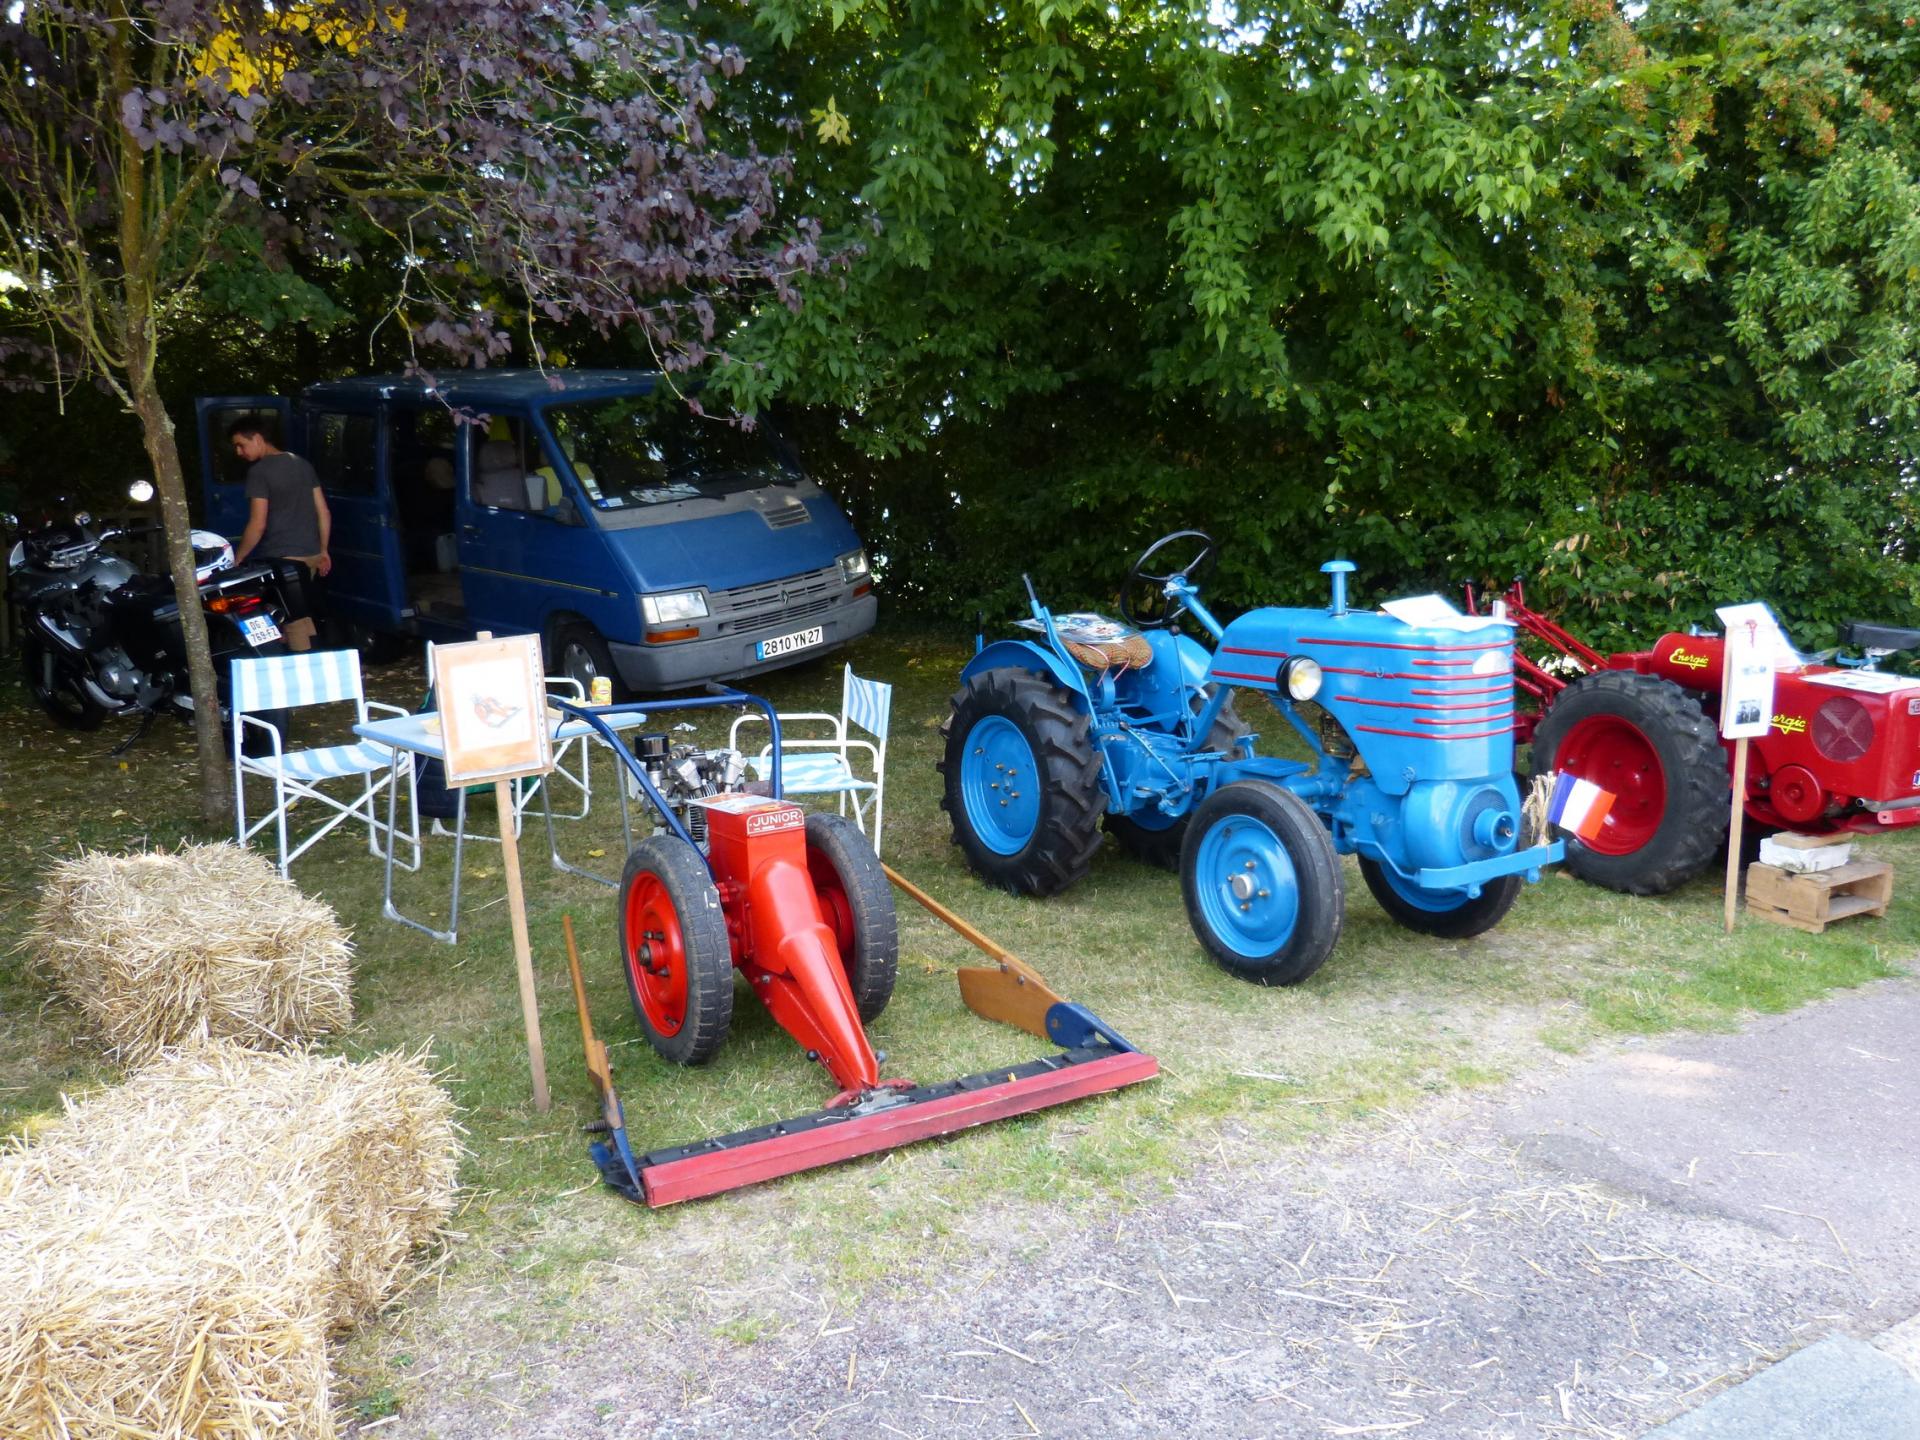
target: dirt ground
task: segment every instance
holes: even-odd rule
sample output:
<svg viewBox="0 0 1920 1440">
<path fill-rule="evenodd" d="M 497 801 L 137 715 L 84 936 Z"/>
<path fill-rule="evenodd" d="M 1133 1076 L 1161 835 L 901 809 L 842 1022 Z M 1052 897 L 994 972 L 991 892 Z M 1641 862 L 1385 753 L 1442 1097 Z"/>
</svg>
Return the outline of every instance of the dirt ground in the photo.
<svg viewBox="0 0 1920 1440">
<path fill-rule="evenodd" d="M 1203 1171 L 1168 1201 L 1063 1223 L 1038 1207 L 959 1217 L 967 1263 L 944 1265 L 938 1279 L 838 1311 L 802 1276 L 774 1272 L 712 1291 L 702 1281 L 729 1238 L 726 1206 L 804 1205 L 804 1182 L 711 1203 L 705 1238 L 670 1256 L 649 1241 L 645 1214 L 611 1209 L 607 1223 L 631 1230 L 632 1250 L 573 1297 L 561 1324 L 521 1325 L 509 1296 L 444 1293 L 405 1322 L 416 1362 L 400 1413 L 363 1428 L 391 1440 L 493 1436 L 808 1437 L 1376 1436 L 1458 1437 L 1635 1436 L 1762 1365 L 1830 1332 L 1874 1334 L 1920 1310 L 1920 1149 L 1910 1117 L 1920 1099 L 1920 982 L 1883 982 L 1729 1035 L 1675 1037 L 1552 1064 L 1494 1092 L 1444 1101 L 1264 1164 Z M 672 1325 L 623 1323 L 637 1286 L 684 1288 L 687 1318 Z"/>
</svg>

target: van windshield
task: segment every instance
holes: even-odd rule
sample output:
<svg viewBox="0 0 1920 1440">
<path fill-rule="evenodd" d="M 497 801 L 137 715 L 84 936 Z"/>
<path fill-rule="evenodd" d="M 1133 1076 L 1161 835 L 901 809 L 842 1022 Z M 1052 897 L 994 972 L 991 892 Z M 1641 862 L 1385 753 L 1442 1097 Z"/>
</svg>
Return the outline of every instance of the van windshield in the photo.
<svg viewBox="0 0 1920 1440">
<path fill-rule="evenodd" d="M 796 484 L 802 477 L 786 463 L 764 429 L 746 430 L 721 419 L 693 415 L 682 396 L 666 393 L 552 405 L 544 412 L 548 424 L 593 503 L 600 508 L 658 505 L 699 498 L 714 498 L 770 484 Z"/>
</svg>

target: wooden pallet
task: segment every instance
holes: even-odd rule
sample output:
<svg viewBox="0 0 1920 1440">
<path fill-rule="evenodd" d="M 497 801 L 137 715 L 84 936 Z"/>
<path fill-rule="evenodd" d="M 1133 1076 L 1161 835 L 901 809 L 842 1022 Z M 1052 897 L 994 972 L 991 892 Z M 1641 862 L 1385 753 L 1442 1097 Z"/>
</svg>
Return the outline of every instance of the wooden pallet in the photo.
<svg viewBox="0 0 1920 1440">
<path fill-rule="evenodd" d="M 1834 922 L 1857 915 L 1885 916 L 1892 894 L 1892 866 L 1884 861 L 1858 860 L 1832 870 L 1797 874 L 1771 865 L 1754 864 L 1746 871 L 1746 895 L 1748 910 L 1773 922 L 1817 934 Z"/>
</svg>

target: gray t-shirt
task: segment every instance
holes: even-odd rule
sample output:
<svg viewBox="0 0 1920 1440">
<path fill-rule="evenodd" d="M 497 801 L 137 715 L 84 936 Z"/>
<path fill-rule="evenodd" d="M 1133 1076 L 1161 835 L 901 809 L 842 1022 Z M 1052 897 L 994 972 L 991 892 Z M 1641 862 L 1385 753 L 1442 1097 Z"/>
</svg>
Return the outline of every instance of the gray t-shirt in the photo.
<svg viewBox="0 0 1920 1440">
<path fill-rule="evenodd" d="M 260 558 L 310 557 L 321 550 L 318 515 L 313 493 L 320 483 L 313 467 L 304 459 L 291 453 L 283 452 L 265 456 L 250 466 L 245 487 L 248 500 L 265 499 L 268 503 L 267 526 L 253 554 Z"/>
</svg>

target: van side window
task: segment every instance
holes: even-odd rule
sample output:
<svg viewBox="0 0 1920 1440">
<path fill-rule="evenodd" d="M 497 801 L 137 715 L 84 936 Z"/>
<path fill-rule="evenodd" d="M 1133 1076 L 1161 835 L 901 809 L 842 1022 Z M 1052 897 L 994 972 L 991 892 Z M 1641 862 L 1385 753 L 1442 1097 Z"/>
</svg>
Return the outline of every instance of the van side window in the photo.
<svg viewBox="0 0 1920 1440">
<path fill-rule="evenodd" d="M 528 475 L 525 459 L 525 438 L 521 421 L 509 417 L 493 416 L 477 427 L 473 427 L 474 443 L 469 473 L 471 498 L 476 505 L 497 509 L 523 511 L 530 509 Z"/>
<path fill-rule="evenodd" d="M 326 490 L 351 495 L 371 495 L 375 489 L 375 424 L 372 416 L 337 412 L 320 412 L 312 416 L 308 427 L 310 452 L 306 457 L 313 466 Z"/>
<path fill-rule="evenodd" d="M 565 523 L 580 523 L 574 506 L 563 504 L 565 492 L 558 468 L 537 436 L 519 419 L 495 416 L 478 433 L 470 471 L 472 498 L 477 505 L 541 515 Z"/>
</svg>

